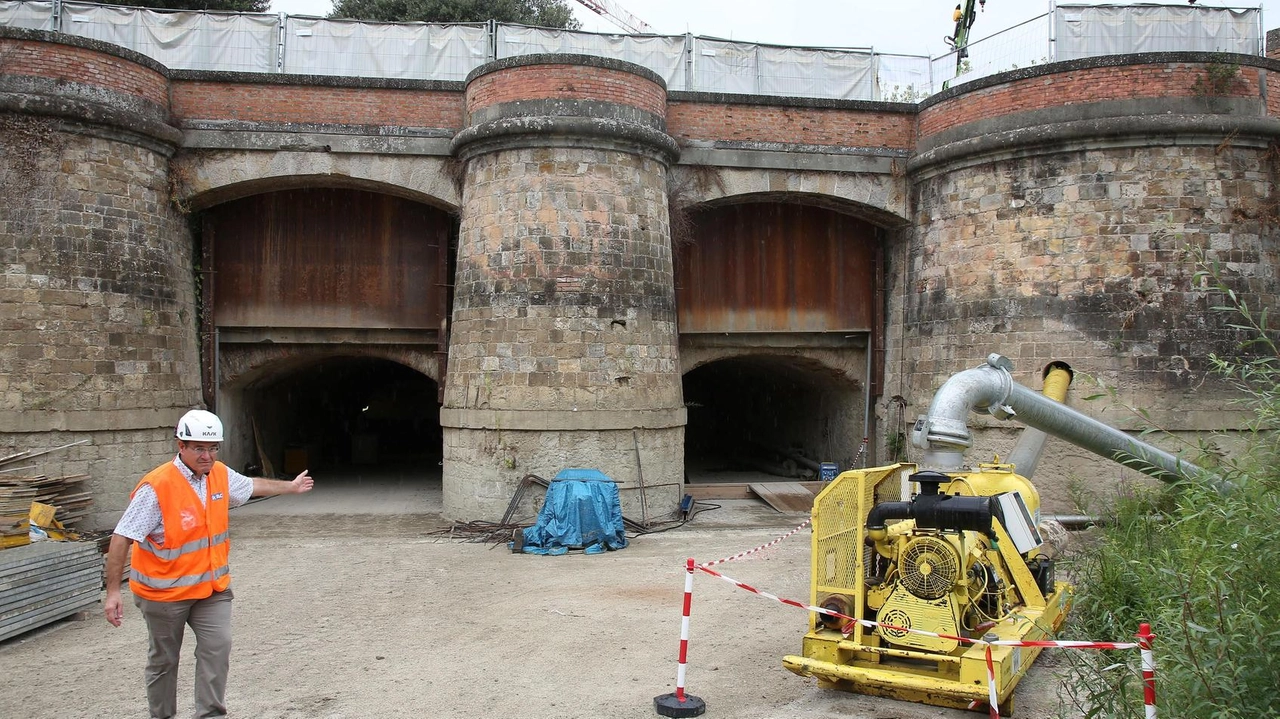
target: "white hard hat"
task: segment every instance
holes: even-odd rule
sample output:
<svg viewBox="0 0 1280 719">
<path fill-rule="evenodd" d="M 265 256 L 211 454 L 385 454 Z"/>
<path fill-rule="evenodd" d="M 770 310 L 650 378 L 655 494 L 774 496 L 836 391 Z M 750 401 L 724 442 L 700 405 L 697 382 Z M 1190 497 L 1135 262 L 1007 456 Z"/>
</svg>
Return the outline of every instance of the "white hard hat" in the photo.
<svg viewBox="0 0 1280 719">
<path fill-rule="evenodd" d="M 223 427 L 219 418 L 214 414 L 205 410 L 194 409 L 187 412 L 178 423 L 176 430 L 176 438 L 189 441 L 218 442 L 223 441 Z"/>
</svg>

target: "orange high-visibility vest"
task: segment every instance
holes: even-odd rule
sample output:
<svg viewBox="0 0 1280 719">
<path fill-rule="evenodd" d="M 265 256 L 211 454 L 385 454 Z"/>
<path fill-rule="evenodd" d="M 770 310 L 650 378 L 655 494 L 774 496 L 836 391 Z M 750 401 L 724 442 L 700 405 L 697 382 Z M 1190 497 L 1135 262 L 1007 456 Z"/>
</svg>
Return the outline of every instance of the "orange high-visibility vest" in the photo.
<svg viewBox="0 0 1280 719">
<path fill-rule="evenodd" d="M 149 484 L 155 492 L 163 518 L 164 542 L 158 545 L 149 537 L 135 543 L 131 561 L 130 588 L 135 595 L 152 601 L 180 601 L 205 598 L 228 587 L 230 582 L 228 558 L 229 552 L 228 514 L 229 506 L 228 473 L 225 464 L 216 461 L 206 480 L 207 496 L 203 504 L 190 483 L 171 461 L 149 472 L 137 485 Z"/>
</svg>

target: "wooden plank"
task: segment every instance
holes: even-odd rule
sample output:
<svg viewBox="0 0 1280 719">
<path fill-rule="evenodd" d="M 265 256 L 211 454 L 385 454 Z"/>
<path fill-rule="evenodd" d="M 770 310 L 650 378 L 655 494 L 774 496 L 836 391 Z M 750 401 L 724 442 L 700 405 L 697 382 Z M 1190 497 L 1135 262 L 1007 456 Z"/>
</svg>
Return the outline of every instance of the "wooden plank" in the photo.
<svg viewBox="0 0 1280 719">
<path fill-rule="evenodd" d="M 737 499 L 751 499 L 756 497 L 751 492 L 748 483 L 701 483 L 699 484 L 686 484 L 684 491 L 696 500 Z"/>
<path fill-rule="evenodd" d="M 753 483 L 714 482 L 700 483 L 687 483 L 684 488 L 684 493 L 690 495 L 696 500 L 737 499 L 760 499 L 759 495 L 751 490 L 752 484 L 772 485 L 791 485 L 801 487 L 808 491 L 811 496 L 816 496 L 828 483 L 820 481 L 805 481 L 803 482 L 775 482 Z M 811 506 L 812 499 L 808 500 Z"/>
<path fill-rule="evenodd" d="M 749 485 L 751 491 L 757 495 L 772 507 L 781 512 L 811 512 L 815 493 L 802 483 L 794 482 L 772 482 L 770 483 L 754 483 Z"/>
</svg>

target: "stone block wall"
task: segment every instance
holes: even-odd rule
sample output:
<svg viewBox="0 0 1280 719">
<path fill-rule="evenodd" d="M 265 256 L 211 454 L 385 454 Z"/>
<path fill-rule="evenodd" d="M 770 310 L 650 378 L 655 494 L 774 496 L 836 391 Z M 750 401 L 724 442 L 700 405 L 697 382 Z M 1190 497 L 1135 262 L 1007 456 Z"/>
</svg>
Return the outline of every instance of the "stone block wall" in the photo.
<svg viewBox="0 0 1280 719">
<path fill-rule="evenodd" d="M 1228 404 L 1232 393 L 1210 375 L 1209 354 L 1235 355 L 1243 334 L 1227 326 L 1232 318 L 1211 308 L 1224 300 L 1195 278 L 1198 254 L 1222 264 L 1228 282 L 1256 307 L 1274 304 L 1280 295 L 1273 223 L 1264 221 L 1272 192 L 1268 159 L 1261 148 L 1151 146 L 1052 153 L 967 167 L 929 178 L 917 185 L 917 223 L 912 239 L 893 255 L 894 298 L 889 329 L 888 394 L 907 397 L 909 420 L 925 411 L 934 391 L 954 372 L 981 364 L 988 353 L 1000 353 L 1014 361 L 1018 381 L 1038 389 L 1041 369 L 1051 360 L 1065 361 L 1078 371 L 1072 406 L 1113 426 L 1138 428 L 1142 418 L 1102 402 L 1084 403 L 1079 398 L 1103 391 L 1087 375 L 1119 390 L 1121 401 L 1149 412 L 1153 423 L 1178 433 L 1239 427 L 1244 419 Z M 1126 474 L 1118 465 L 1084 453 L 1066 464 L 1040 463 L 1049 511 L 1072 512 L 1066 491 L 1069 478 L 1081 479 L 1103 496 Z M 972 423 L 988 430 L 968 454 L 972 462 L 987 461 L 1010 448 L 1019 426 L 972 414 Z"/>
<path fill-rule="evenodd" d="M 95 502 L 91 526 L 113 521 L 141 475 L 173 454 L 173 427 L 182 412 L 200 402 L 192 241 L 184 220 L 171 205 L 167 163 L 177 132 L 166 126 L 167 81 L 162 68 L 139 56 L 89 40 L 73 46 L 34 41 L 45 34 L 27 33 L 20 38 L 0 39 L 5 74 L 0 81 L 0 187 L 0 350 L 5 369 L 0 378 L 0 454 L 90 441 L 40 458 L 37 471 L 48 474 L 90 473 Z"/>
</svg>

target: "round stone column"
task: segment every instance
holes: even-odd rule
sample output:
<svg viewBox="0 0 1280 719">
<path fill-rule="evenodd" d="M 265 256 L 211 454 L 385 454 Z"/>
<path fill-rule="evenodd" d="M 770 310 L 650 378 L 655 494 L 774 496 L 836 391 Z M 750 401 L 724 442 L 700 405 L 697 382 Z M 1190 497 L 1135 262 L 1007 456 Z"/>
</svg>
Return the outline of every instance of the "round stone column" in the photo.
<svg viewBox="0 0 1280 719">
<path fill-rule="evenodd" d="M 201 402 L 192 241 L 184 219 L 170 201 L 169 160 L 183 137 L 169 122 L 168 70 L 151 59 L 108 43 L 41 31 L 0 28 L 0 187 L 0 257 L 5 269 L 0 288 L 0 455 L 68 446 L 34 460 L 38 473 L 53 475 L 88 474 L 83 489 L 94 496 L 90 514 L 74 523 L 81 528 L 112 527 L 127 502 L 130 490 L 144 473 L 174 455 L 173 425 L 183 412 Z"/>
<path fill-rule="evenodd" d="M 526 473 L 550 478 L 565 467 L 597 468 L 622 483 L 623 513 L 637 518 L 669 513 L 681 497 L 685 414 L 681 393 L 666 179 L 679 148 L 665 131 L 666 89 L 661 77 L 639 66 L 606 58 L 572 55 L 534 55 L 503 60 L 480 67 L 467 78 L 468 126 L 455 137 L 453 150 L 465 167 L 454 304 L 442 422 L 444 433 L 443 497 L 445 514 L 455 519 L 499 519 Z M 647 503 L 641 508 L 641 481 Z"/>
</svg>

